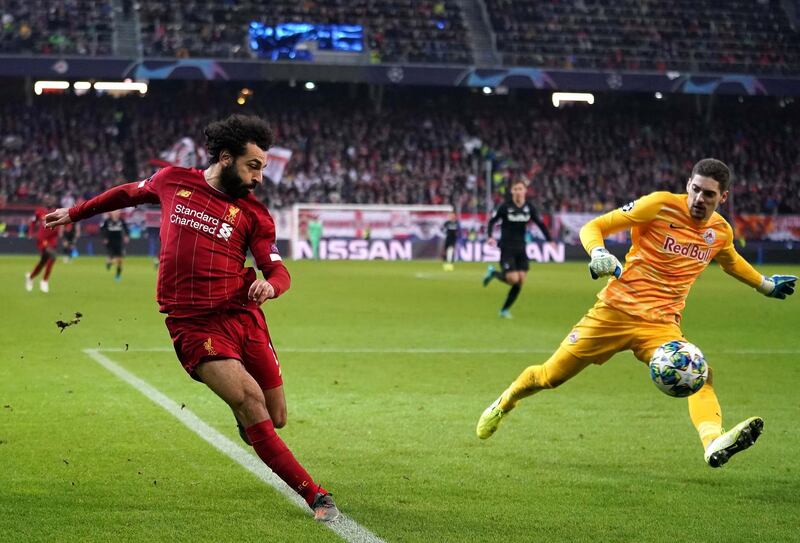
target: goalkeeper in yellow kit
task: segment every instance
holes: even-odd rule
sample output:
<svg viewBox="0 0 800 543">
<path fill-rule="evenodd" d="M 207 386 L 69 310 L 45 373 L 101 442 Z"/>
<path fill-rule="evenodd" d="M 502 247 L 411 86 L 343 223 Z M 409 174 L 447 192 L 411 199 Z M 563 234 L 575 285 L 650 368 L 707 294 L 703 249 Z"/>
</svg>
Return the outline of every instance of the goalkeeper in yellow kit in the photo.
<svg viewBox="0 0 800 543">
<path fill-rule="evenodd" d="M 557 387 L 593 363 L 602 364 L 618 352 L 630 349 L 639 360 L 648 363 L 657 347 L 671 340 L 685 340 L 680 328 L 681 313 L 691 285 L 712 259 L 716 260 L 725 272 L 769 297 L 783 299 L 794 292 L 797 277 L 789 275 L 762 276 L 735 251 L 732 227 L 715 210 L 727 200 L 730 175 L 728 167 L 719 160 L 709 158 L 697 162 L 687 183 L 687 194 L 655 192 L 590 221 L 580 231 L 581 242 L 591 257 L 589 268 L 593 278 L 613 276 L 599 294 L 597 302 L 564 339 L 556 352 L 543 364 L 528 367 L 481 415 L 476 431 L 479 438 L 486 439 L 493 435 L 500 423 L 521 399 L 545 389 Z M 722 428 L 721 411 L 713 386 L 713 374 L 710 368 L 708 380 L 698 392 L 688 398 L 690 416 L 705 449 L 704 459 L 712 468 L 721 466 L 733 455 L 751 446 L 762 432 L 763 419 L 752 416 L 725 433 Z M 632 243 L 624 267 L 604 247 L 603 238 L 626 229 L 631 229 Z"/>
</svg>

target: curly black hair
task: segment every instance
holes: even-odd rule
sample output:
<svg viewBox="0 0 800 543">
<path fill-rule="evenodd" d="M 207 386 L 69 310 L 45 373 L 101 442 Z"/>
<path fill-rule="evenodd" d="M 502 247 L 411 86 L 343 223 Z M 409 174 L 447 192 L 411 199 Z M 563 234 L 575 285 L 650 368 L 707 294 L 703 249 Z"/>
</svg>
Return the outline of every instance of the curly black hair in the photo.
<svg viewBox="0 0 800 543">
<path fill-rule="evenodd" d="M 223 120 L 210 123 L 204 131 L 207 140 L 206 145 L 210 164 L 218 163 L 222 150 L 228 150 L 235 158 L 244 154 L 247 143 L 253 143 L 265 151 L 273 144 L 274 138 L 272 130 L 266 121 L 256 116 L 250 116 L 238 114 L 233 114 Z"/>
<path fill-rule="evenodd" d="M 691 176 L 698 175 L 715 179 L 719 184 L 720 193 L 727 191 L 730 184 L 730 171 L 726 164 L 719 160 L 712 158 L 706 158 L 697 162 L 694 166 L 692 172 Z"/>
</svg>

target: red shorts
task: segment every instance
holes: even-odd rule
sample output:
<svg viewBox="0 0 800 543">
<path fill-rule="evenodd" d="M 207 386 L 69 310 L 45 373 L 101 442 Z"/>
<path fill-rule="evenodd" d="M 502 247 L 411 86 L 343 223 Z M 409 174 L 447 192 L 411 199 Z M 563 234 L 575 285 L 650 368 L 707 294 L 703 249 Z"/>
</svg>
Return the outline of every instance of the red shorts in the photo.
<svg viewBox="0 0 800 543">
<path fill-rule="evenodd" d="M 166 317 L 166 323 L 177 355 L 187 373 L 199 381 L 194 369 L 201 363 L 210 360 L 225 359 L 238 359 L 263 390 L 282 386 L 281 370 L 278 359 L 271 342 L 264 315 L 260 309 L 242 309 L 222 310 L 217 313 L 196 317 Z"/>
<path fill-rule="evenodd" d="M 41 256 L 55 256 L 56 247 L 55 249 L 55 243 L 52 243 L 48 240 L 37 240 L 37 249 L 40 253 Z"/>
</svg>

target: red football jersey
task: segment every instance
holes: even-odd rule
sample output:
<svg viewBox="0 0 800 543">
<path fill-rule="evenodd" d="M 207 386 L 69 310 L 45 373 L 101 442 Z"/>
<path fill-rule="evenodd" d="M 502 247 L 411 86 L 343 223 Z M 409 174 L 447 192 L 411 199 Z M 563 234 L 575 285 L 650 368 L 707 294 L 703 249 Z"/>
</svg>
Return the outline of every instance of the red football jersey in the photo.
<svg viewBox="0 0 800 543">
<path fill-rule="evenodd" d="M 289 289 L 290 277 L 277 250 L 274 222 L 266 207 L 251 194 L 242 198 L 233 198 L 209 185 L 205 179 L 202 170 L 168 166 L 146 180 L 117 186 L 69 210 L 70 217 L 76 221 L 104 212 L 145 203 L 160 203 L 162 208 L 160 232 L 161 244 L 157 297 L 162 312 L 178 317 L 198 315 L 233 306 L 258 306 L 247 299 L 248 288 L 256 278 L 255 270 L 244 266 L 248 248 L 253 255 L 258 266 L 279 295 Z"/>
<path fill-rule="evenodd" d="M 56 247 L 59 232 L 59 228 L 49 229 L 45 227 L 45 215 L 52 211 L 42 207 L 35 210 L 35 215 L 30 227 L 31 236 L 35 235 L 37 242 L 37 247 L 39 251 L 49 248 Z"/>
</svg>

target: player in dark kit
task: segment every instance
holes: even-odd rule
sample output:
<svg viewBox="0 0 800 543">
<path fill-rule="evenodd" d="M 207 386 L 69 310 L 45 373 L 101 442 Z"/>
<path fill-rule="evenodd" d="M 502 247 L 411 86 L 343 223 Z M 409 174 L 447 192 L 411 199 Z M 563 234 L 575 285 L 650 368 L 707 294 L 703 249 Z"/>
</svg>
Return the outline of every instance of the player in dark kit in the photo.
<svg viewBox="0 0 800 543">
<path fill-rule="evenodd" d="M 497 270 L 490 264 L 483 280 L 483 287 L 487 286 L 493 278 L 503 281 L 511 286 L 499 315 L 504 318 L 512 318 L 509 310 L 517 298 L 524 282 L 529 268 L 529 262 L 526 251 L 526 244 L 527 224 L 532 221 L 538 225 L 548 242 L 552 240 L 548 229 L 542 221 L 536 209 L 526 198 L 527 186 L 522 180 L 517 180 L 512 183 L 511 188 L 512 200 L 500 205 L 493 214 L 487 226 L 488 244 L 493 245 L 497 243 L 491 235 L 496 222 L 501 221 L 501 235 L 499 246 L 501 250 L 500 263 L 501 270 Z"/>
<path fill-rule="evenodd" d="M 272 130 L 260 118 L 237 115 L 210 124 L 205 131 L 210 165 L 207 170 L 167 167 L 144 181 L 119 185 L 73 208 L 57 210 L 46 217 L 50 228 L 83 219 L 100 213 L 144 203 L 161 203 L 161 245 L 157 298 L 178 357 L 188 374 L 204 383 L 230 406 L 245 432 L 248 441 L 265 464 L 302 497 L 320 521 L 332 521 L 340 515 L 331 495 L 313 480 L 274 430 L 286 425 L 286 406 L 280 367 L 260 305 L 288 290 L 291 279 L 275 244 L 275 226 L 269 211 L 251 192 L 261 183 L 267 150 L 273 142 Z M 259 280 L 254 269 L 244 266 L 248 249 L 265 278 Z"/>
<path fill-rule="evenodd" d="M 448 216 L 448 220 L 443 224 L 442 229 L 445 235 L 444 251 L 443 256 L 443 269 L 446 271 L 453 271 L 454 269 L 455 254 L 460 226 L 456 214 L 451 212 Z"/>
<path fill-rule="evenodd" d="M 129 236 L 128 226 L 122 218 L 119 210 L 115 210 L 110 213 L 108 218 L 104 221 L 101 227 L 104 236 L 104 240 L 108 253 L 106 265 L 107 271 L 114 263 L 116 266 L 116 271 L 115 280 L 119 281 L 121 277 L 123 259 L 125 254 L 125 246 L 128 242 Z"/>
<path fill-rule="evenodd" d="M 63 260 L 65 263 L 69 262 L 73 255 L 77 255 L 76 250 L 76 246 L 77 240 L 80 235 L 80 224 L 70 224 L 64 226 L 62 229 L 62 242 Z"/>
<path fill-rule="evenodd" d="M 30 237 L 36 236 L 37 249 L 40 253 L 40 259 L 32 271 L 25 274 L 25 287 L 28 292 L 33 291 L 34 278 L 44 269 L 43 276 L 39 283 L 40 290 L 45 293 L 49 292 L 49 278 L 57 256 L 57 245 L 60 232 L 46 227 L 45 221 L 45 217 L 49 210 L 52 209 L 54 200 L 51 196 L 45 196 L 45 207 L 36 208 L 34 217 L 30 225 Z"/>
</svg>

